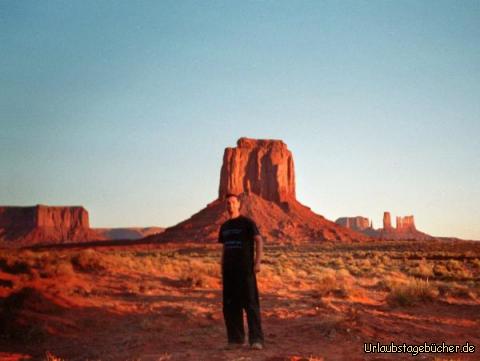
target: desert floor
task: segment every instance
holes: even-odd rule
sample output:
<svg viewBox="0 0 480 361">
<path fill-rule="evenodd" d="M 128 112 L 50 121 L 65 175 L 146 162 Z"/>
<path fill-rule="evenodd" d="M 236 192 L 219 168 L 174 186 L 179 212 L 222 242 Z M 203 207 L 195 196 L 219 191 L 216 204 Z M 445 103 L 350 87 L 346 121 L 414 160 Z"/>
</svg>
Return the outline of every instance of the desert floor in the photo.
<svg viewBox="0 0 480 361">
<path fill-rule="evenodd" d="M 346 360 L 480 360 L 480 242 L 409 242 L 405 241 L 356 244 L 276 245 L 266 243 L 262 269 L 257 275 L 265 340 L 265 350 L 224 350 L 226 339 L 221 300 L 220 245 L 181 244 L 95 247 L 62 247 L 32 250 L 0 250 L 0 360 L 231 360 L 323 360 L 327 361 Z M 388 344 L 393 341 L 397 344 L 445 343 L 463 345 L 467 342 L 476 347 L 476 353 L 426 354 L 373 354 L 364 352 L 364 342 Z"/>
</svg>

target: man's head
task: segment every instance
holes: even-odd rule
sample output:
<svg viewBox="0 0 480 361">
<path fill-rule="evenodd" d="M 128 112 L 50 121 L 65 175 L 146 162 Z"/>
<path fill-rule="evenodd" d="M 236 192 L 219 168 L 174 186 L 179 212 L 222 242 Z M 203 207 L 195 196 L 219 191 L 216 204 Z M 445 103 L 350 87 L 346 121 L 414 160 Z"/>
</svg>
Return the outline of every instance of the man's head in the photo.
<svg viewBox="0 0 480 361">
<path fill-rule="evenodd" d="M 239 215 L 240 205 L 240 200 L 237 194 L 230 193 L 226 195 L 226 207 L 229 214 L 231 218 L 236 217 Z"/>
</svg>

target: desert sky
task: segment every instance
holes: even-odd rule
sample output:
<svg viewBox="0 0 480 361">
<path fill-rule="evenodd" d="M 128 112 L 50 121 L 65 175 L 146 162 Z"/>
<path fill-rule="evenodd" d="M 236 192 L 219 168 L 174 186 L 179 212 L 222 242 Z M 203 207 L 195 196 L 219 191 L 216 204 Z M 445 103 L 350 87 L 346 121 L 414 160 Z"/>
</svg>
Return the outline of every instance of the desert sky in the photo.
<svg viewBox="0 0 480 361">
<path fill-rule="evenodd" d="M 380 227 L 383 211 L 389 210 L 393 217 L 414 214 L 417 228 L 429 234 L 480 240 L 480 30 L 480 1 L 256 1 L 240 2 L 218 1 L 70 1 L 0 1 L 0 205 L 83 205 L 89 210 L 92 227 L 131 226 L 171 226 L 194 213 L 216 198 L 223 150 L 241 137 L 282 139 L 294 155 L 298 200 L 329 219 L 360 215 L 371 218 L 375 227 Z"/>
</svg>

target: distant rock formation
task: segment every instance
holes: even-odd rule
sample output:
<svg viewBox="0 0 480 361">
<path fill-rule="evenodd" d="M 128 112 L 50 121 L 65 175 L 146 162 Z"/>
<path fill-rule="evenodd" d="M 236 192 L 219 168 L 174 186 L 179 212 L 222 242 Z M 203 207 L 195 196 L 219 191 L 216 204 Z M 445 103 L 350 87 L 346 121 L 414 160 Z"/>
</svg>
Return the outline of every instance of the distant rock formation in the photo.
<svg viewBox="0 0 480 361">
<path fill-rule="evenodd" d="M 8 243 L 14 242 L 17 245 L 46 243 L 80 242 L 94 239 L 98 239 L 98 235 L 89 228 L 89 220 L 88 213 L 83 207 L 79 206 L 70 207 L 37 205 L 37 206 L 26 207 L 0 206 L 0 241 Z"/>
<path fill-rule="evenodd" d="M 168 228 L 161 234 L 148 237 L 144 240 L 155 242 L 216 242 L 220 225 L 227 219 L 225 195 L 230 192 L 241 196 L 241 214 L 251 217 L 256 223 L 261 233 L 268 242 L 283 243 L 296 243 L 322 241 L 367 241 L 369 237 L 328 220 L 301 203 L 296 199 L 295 186 L 295 175 L 293 157 L 282 140 L 240 138 L 237 142 L 237 147 L 225 149 L 221 171 L 218 197 L 188 219 Z"/>
<path fill-rule="evenodd" d="M 383 227 L 385 230 L 390 229 L 392 229 L 391 220 L 390 212 L 386 211 L 384 212 L 383 221 Z"/>
<path fill-rule="evenodd" d="M 141 239 L 148 236 L 162 233 L 165 229 L 161 227 L 128 227 L 126 228 L 93 228 L 94 231 L 101 236 L 102 239 L 111 240 L 134 240 Z"/>
<path fill-rule="evenodd" d="M 371 237 L 376 238 L 377 232 L 373 227 L 373 222 L 366 217 L 358 216 L 352 217 L 343 217 L 339 218 L 334 222 L 337 224 L 343 226 L 347 228 L 361 233 Z"/>
<path fill-rule="evenodd" d="M 398 232 L 405 232 L 414 231 L 416 230 L 414 222 L 414 217 L 415 216 L 411 215 L 410 216 L 406 216 L 402 217 L 398 216 L 396 218 L 396 228 Z"/>
<path fill-rule="evenodd" d="M 358 231 L 363 231 L 371 227 L 370 220 L 365 217 L 358 216 L 354 217 L 343 217 L 336 220 L 336 223 L 345 227 Z"/>
<path fill-rule="evenodd" d="M 139 227 L 117 228 L 90 228 L 88 211 L 80 206 L 55 206 L 37 205 L 24 207 L 14 206 L 0 206 L 0 246 L 9 247 L 18 247 L 42 244 L 71 243 L 94 241 L 117 240 L 137 240 L 145 237 L 163 232 L 165 228 L 159 227 Z"/>
<path fill-rule="evenodd" d="M 411 215 L 403 217 L 396 216 L 396 227 L 392 228 L 390 212 L 385 211 L 383 218 L 383 228 L 375 229 L 372 227 L 359 227 L 357 222 L 360 222 L 362 226 L 366 224 L 364 220 L 368 220 L 367 218 L 361 217 L 344 217 L 337 219 L 336 223 L 343 225 L 351 229 L 364 233 L 364 234 L 377 239 L 386 240 L 433 240 L 437 238 L 419 231 L 415 227 L 414 215 Z M 362 221 L 358 221 L 357 219 L 362 219 Z"/>
<path fill-rule="evenodd" d="M 432 236 L 431 236 L 416 229 L 413 215 L 411 215 L 402 217 L 398 216 L 396 218 L 396 228 L 386 228 L 378 230 L 380 239 L 403 240 L 432 240 L 437 238 Z"/>
<path fill-rule="evenodd" d="M 222 199 L 226 194 L 231 193 L 237 194 L 246 193 L 253 193 L 268 201 L 272 201 L 278 204 L 295 200 L 295 179 L 293 159 L 291 152 L 288 150 L 286 144 L 279 140 L 252 139 L 243 137 L 237 141 L 237 147 L 233 148 L 229 147 L 225 149 L 221 171 L 219 190 L 219 198 Z"/>
<path fill-rule="evenodd" d="M 82 207 L 54 207 L 42 205 L 27 207 L 0 206 L 0 228 L 22 227 L 55 227 L 60 226 L 65 229 L 89 228 L 88 212 Z"/>
</svg>

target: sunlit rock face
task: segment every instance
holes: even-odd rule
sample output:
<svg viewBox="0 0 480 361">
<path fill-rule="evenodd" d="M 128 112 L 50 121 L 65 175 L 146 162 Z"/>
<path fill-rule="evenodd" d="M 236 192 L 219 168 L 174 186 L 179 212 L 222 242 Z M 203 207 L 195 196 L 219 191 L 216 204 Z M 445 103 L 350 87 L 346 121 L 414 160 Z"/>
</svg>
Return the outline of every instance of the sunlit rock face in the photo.
<svg viewBox="0 0 480 361">
<path fill-rule="evenodd" d="M 89 216 L 87 210 L 80 206 L 55 206 L 38 205 L 26 207 L 0 206 L 0 241 L 8 243 L 21 244 L 53 243 L 72 242 L 78 242 L 98 239 L 97 234 L 89 228 Z"/>
<path fill-rule="evenodd" d="M 219 198 L 222 199 L 226 194 L 231 193 L 237 194 L 246 193 L 253 193 L 269 201 L 279 203 L 288 202 L 295 199 L 295 176 L 293 158 L 292 154 L 288 149 L 286 144 L 279 140 L 240 138 L 237 142 L 237 147 L 229 147 L 225 149 L 223 159 L 221 170 L 219 190 Z"/>
</svg>

